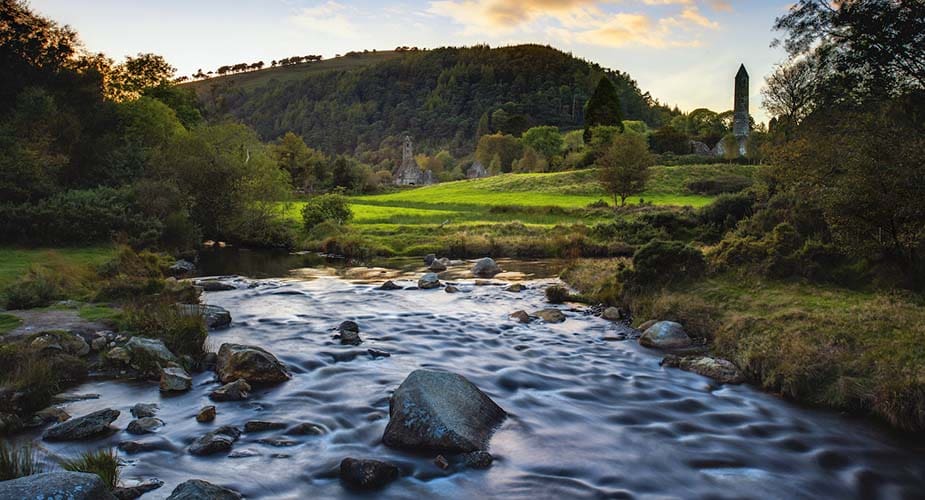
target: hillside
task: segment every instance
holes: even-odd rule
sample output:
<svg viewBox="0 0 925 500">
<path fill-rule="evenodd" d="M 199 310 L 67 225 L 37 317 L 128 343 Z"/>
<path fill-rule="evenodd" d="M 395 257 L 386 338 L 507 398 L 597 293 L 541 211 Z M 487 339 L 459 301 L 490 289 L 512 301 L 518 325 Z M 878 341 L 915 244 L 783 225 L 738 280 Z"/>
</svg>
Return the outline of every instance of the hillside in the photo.
<svg viewBox="0 0 925 500">
<path fill-rule="evenodd" d="M 412 134 L 420 150 L 446 148 L 458 156 L 472 153 L 480 120 L 492 130 L 518 134 L 531 125 L 547 124 L 569 129 L 583 126 L 582 106 L 603 73 L 609 75 L 618 90 L 626 119 L 647 121 L 651 126 L 658 126 L 671 111 L 657 103 L 625 73 L 609 70 L 547 46 L 521 45 L 497 48 L 482 46 L 409 52 L 359 53 L 322 62 L 268 69 L 188 84 L 197 90 L 211 120 L 233 117 L 255 128 L 264 140 L 274 140 L 289 130 L 301 135 L 310 146 L 332 153 L 357 153 L 378 149 L 384 141 L 395 141 L 405 133 Z"/>
</svg>

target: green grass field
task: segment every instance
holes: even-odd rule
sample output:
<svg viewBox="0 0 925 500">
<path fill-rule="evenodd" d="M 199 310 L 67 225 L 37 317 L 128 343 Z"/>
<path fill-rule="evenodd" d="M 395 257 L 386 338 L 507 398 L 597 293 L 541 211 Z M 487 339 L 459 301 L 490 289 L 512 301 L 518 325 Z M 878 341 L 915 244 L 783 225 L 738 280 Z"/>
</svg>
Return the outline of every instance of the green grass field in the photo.
<svg viewBox="0 0 925 500">
<path fill-rule="evenodd" d="M 63 248 L 32 248 L 0 247 L 0 289 L 4 288 L 25 273 L 32 264 L 46 262 L 56 259 L 60 259 L 68 263 L 77 264 L 100 265 L 113 257 L 116 252 L 113 246 L 95 246 L 93 247 Z"/>
</svg>

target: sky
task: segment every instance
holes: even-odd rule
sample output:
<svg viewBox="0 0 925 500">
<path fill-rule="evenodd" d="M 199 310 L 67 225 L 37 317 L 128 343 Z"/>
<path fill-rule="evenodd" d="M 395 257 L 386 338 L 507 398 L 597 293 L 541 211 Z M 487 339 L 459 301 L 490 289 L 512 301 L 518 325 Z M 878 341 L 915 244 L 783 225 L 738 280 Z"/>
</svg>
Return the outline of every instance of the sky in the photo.
<svg viewBox="0 0 925 500">
<path fill-rule="evenodd" d="M 486 43 L 493 46 L 521 43 L 547 44 L 607 67 L 629 73 L 643 89 L 661 102 L 689 111 L 703 106 L 720 112 L 732 108 L 734 75 L 743 63 L 750 74 L 751 113 L 758 122 L 767 120 L 765 112 L 760 107 L 760 92 L 764 79 L 785 56 L 783 50 L 769 45 L 778 34 L 771 29 L 775 18 L 785 13 L 792 2 L 783 0 L 408 0 L 396 2 L 359 0 L 31 0 L 30 5 L 41 14 L 77 30 L 88 51 L 104 53 L 117 60 L 145 51 L 162 55 L 184 75 L 240 62 L 268 61 L 292 55 L 320 54 L 327 58 L 353 50 L 373 49 L 384 50 L 404 45 L 428 48 Z"/>
</svg>

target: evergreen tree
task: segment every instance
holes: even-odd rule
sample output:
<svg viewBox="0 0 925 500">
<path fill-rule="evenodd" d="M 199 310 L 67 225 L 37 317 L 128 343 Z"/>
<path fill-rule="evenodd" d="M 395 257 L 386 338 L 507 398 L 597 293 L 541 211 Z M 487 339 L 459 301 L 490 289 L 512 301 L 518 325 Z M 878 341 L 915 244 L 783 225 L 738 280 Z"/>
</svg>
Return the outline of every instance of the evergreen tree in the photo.
<svg viewBox="0 0 925 500">
<path fill-rule="evenodd" d="M 491 133 L 490 124 L 489 114 L 486 112 L 481 115 L 478 123 L 476 135 L 476 143 L 483 136 Z"/>
<path fill-rule="evenodd" d="M 586 143 L 591 141 L 591 128 L 600 125 L 609 125 L 618 127 L 622 134 L 623 128 L 623 121 L 619 97 L 616 89 L 608 77 L 602 76 L 594 92 L 588 101 L 585 108 L 585 118 L 584 139 Z"/>
</svg>

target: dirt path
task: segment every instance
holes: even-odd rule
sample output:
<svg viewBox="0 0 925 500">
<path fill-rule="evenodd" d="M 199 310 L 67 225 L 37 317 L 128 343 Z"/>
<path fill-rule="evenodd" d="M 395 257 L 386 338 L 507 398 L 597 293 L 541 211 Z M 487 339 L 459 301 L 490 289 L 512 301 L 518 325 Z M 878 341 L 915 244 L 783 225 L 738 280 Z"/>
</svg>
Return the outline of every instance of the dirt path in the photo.
<svg viewBox="0 0 925 500">
<path fill-rule="evenodd" d="M 104 323 L 97 321 L 89 321 L 80 317 L 76 309 L 37 309 L 35 310 L 19 310 L 5 311 L 6 314 L 14 315 L 22 320 L 22 324 L 1 337 L 8 340 L 31 334 L 49 330 L 82 331 L 97 331 L 109 329 Z"/>
</svg>

